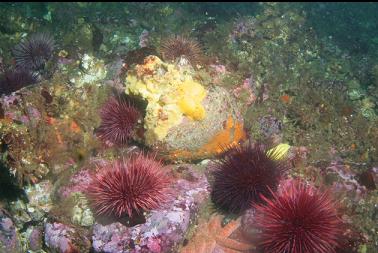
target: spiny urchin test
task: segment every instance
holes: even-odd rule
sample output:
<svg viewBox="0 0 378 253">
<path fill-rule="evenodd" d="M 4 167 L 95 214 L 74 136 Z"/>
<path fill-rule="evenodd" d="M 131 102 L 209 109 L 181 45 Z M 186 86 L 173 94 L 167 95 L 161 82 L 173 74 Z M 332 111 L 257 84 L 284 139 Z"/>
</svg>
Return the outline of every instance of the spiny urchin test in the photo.
<svg viewBox="0 0 378 253">
<path fill-rule="evenodd" d="M 217 207 L 224 211 L 235 213 L 241 212 L 249 208 L 252 202 L 261 202 L 261 194 L 270 197 L 272 192 L 268 189 L 276 189 L 282 174 L 287 169 L 282 161 L 274 160 L 266 152 L 261 145 L 246 145 L 248 146 L 237 147 L 228 151 L 225 157 L 220 160 L 215 166 L 213 173 L 214 180 L 211 195 L 212 200 Z"/>
<path fill-rule="evenodd" d="M 12 51 L 15 58 L 16 63 L 16 67 L 20 69 L 24 69 L 33 71 L 37 71 L 43 69 L 46 63 L 52 56 L 53 51 L 55 46 L 54 38 L 50 34 L 45 32 L 38 32 L 40 33 L 35 33 L 30 36 L 19 43 Z"/>
<path fill-rule="evenodd" d="M 136 214 L 140 214 L 144 211 L 155 209 L 161 207 L 166 201 L 169 195 L 169 191 L 170 179 L 162 169 L 163 165 L 158 161 L 146 155 L 140 154 L 127 159 L 115 161 L 115 162 L 102 168 L 93 178 L 91 185 L 88 187 L 87 192 L 93 208 L 98 215 L 114 215 L 120 217 L 124 215 L 131 217 Z"/>
<path fill-rule="evenodd" d="M 180 36 L 173 36 L 163 41 L 160 50 L 164 60 L 173 61 L 181 57 L 183 57 L 186 59 L 194 66 L 200 62 L 203 53 L 200 44 L 196 41 L 192 39 L 186 37 Z"/>
<path fill-rule="evenodd" d="M 123 99 L 116 99 L 115 97 L 111 97 L 103 106 L 100 111 L 101 124 L 97 132 L 98 137 L 104 141 L 107 141 L 113 144 L 121 145 L 127 143 L 127 142 L 131 136 L 132 132 L 136 125 L 140 116 L 138 109 L 129 102 Z"/>
<path fill-rule="evenodd" d="M 263 252 L 276 253 L 334 253 L 342 233 L 341 227 L 342 223 L 337 214 L 336 206 L 332 199 L 327 191 L 323 192 L 301 181 L 293 180 L 285 183 L 279 193 L 272 193 L 273 197 L 271 200 L 263 196 L 262 197 L 266 204 L 254 205 L 256 215 L 252 225 L 261 230 L 261 237 L 259 241 L 259 245 L 263 250 Z"/>
</svg>

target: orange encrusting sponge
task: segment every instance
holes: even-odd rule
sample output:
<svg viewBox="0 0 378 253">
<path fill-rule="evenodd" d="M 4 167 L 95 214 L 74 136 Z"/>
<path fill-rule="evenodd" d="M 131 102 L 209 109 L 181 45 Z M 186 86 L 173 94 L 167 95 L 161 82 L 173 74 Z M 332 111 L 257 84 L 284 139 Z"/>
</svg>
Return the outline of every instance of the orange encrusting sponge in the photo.
<svg viewBox="0 0 378 253">
<path fill-rule="evenodd" d="M 247 136 L 243 126 L 242 122 L 235 121 L 230 115 L 224 125 L 224 128 L 220 131 L 208 142 L 195 151 L 183 150 L 176 150 L 169 153 L 168 158 L 174 160 L 178 159 L 189 160 L 200 159 L 206 157 L 210 155 L 216 155 L 222 153 L 225 147 L 234 147 L 238 145 L 247 139 Z"/>
</svg>

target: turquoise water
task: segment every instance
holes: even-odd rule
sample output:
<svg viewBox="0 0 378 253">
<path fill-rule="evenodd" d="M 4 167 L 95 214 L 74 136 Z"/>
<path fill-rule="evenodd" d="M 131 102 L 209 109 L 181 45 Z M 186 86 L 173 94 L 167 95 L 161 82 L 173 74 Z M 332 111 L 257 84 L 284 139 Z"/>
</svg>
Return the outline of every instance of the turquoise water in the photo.
<svg viewBox="0 0 378 253">
<path fill-rule="evenodd" d="M 277 253 L 328 252 L 378 253 L 378 191 L 378 36 L 377 3 L 49 3 L 2 3 L 0 10 L 0 131 L 1 154 L 0 175 L 0 252 L 199 252 L 272 252 Z M 281 208 L 279 215 L 268 216 Z"/>
</svg>

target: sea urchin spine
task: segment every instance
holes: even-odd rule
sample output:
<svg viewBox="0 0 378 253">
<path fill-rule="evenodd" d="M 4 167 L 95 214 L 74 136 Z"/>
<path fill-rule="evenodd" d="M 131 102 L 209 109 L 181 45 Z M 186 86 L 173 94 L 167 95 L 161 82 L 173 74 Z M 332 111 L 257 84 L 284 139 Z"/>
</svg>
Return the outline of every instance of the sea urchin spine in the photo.
<svg viewBox="0 0 378 253">
<path fill-rule="evenodd" d="M 284 184 L 280 193 L 272 193 L 274 198 L 270 199 L 263 196 L 262 197 L 267 204 L 255 205 L 256 211 L 255 222 L 255 226 L 261 230 L 261 237 L 259 243 L 264 252 L 275 253 L 334 253 L 335 249 L 338 244 L 340 234 L 342 234 L 341 227 L 342 221 L 338 218 L 335 205 L 332 201 L 328 192 L 322 192 L 311 186 L 306 186 L 302 181 L 290 181 Z"/>
<path fill-rule="evenodd" d="M 241 212 L 249 208 L 252 202 L 257 202 L 261 201 L 260 195 L 270 197 L 271 193 L 268 189 L 276 189 L 282 174 L 286 168 L 283 161 L 277 161 L 268 156 L 261 145 L 239 147 L 229 150 L 224 158 L 219 161 L 216 165 L 213 172 L 214 181 L 211 196 L 212 200 L 218 208 L 228 212 L 237 213 Z"/>
<path fill-rule="evenodd" d="M 87 189 L 87 193 L 95 211 L 98 215 L 114 215 L 120 217 L 126 214 L 131 217 L 135 214 L 142 214 L 140 212 L 158 208 L 165 203 L 169 194 L 169 185 L 170 179 L 162 170 L 162 164 L 150 157 L 140 154 L 125 160 L 120 160 L 103 168 L 94 176 L 92 183 Z"/>
</svg>

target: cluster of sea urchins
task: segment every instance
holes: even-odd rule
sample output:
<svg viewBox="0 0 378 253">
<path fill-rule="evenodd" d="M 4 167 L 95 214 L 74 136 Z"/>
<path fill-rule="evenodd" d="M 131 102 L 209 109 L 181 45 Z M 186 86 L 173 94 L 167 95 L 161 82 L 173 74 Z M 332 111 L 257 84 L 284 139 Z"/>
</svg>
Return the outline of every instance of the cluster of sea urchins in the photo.
<svg viewBox="0 0 378 253">
<path fill-rule="evenodd" d="M 97 132 L 98 137 L 105 142 L 109 142 L 112 144 L 120 145 L 125 144 L 129 140 L 136 125 L 140 116 L 138 109 L 130 102 L 124 99 L 120 98 L 111 97 L 102 107 L 100 111 L 101 124 Z"/>
<path fill-rule="evenodd" d="M 200 44 L 196 41 L 192 39 L 186 37 L 180 36 L 172 36 L 162 42 L 160 49 L 163 59 L 167 61 L 174 61 L 182 57 L 189 61 L 189 63 L 194 66 L 200 62 L 203 54 Z"/>
<path fill-rule="evenodd" d="M 166 173 L 162 170 L 163 165 L 158 161 L 149 156 L 139 154 L 125 160 L 118 160 L 104 167 L 93 177 L 91 185 L 87 189 L 88 196 L 97 215 L 115 216 L 120 217 L 126 215 L 130 217 L 136 214 L 140 214 L 144 211 L 155 209 L 161 207 L 166 201 L 169 194 L 169 185 L 170 180 Z"/>
<path fill-rule="evenodd" d="M 46 62 L 51 58 L 54 48 L 54 38 L 48 33 L 34 33 L 19 43 L 12 51 L 16 64 L 16 70 L 9 70 L 2 74 L 0 78 L 0 95 L 5 94 L 7 95 L 28 85 L 36 83 L 38 80 L 36 72 L 42 70 L 45 66 Z"/>
<path fill-rule="evenodd" d="M 257 203 L 261 201 L 261 196 L 271 197 L 272 194 L 270 190 L 276 190 L 278 184 L 281 178 L 282 173 L 287 169 L 283 162 L 272 159 L 266 152 L 262 145 L 257 144 L 253 146 L 249 145 L 233 148 L 227 151 L 225 157 L 220 160 L 215 166 L 213 173 L 213 185 L 211 195 L 212 200 L 217 207 L 222 210 L 233 213 L 239 213 L 249 208 L 252 203 Z"/>
<path fill-rule="evenodd" d="M 266 204 L 254 205 L 256 211 L 254 220 L 252 226 L 258 228 L 261 232 L 258 243 L 264 252 L 275 253 L 336 253 L 335 249 L 338 245 L 340 237 L 342 233 L 341 227 L 342 223 L 338 217 L 336 207 L 330 196 L 328 191 L 323 192 L 301 181 L 293 180 L 295 181 L 287 181 L 277 193 L 272 193 L 272 198 L 262 197 Z"/>
</svg>

